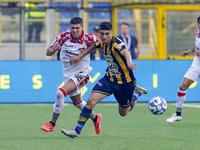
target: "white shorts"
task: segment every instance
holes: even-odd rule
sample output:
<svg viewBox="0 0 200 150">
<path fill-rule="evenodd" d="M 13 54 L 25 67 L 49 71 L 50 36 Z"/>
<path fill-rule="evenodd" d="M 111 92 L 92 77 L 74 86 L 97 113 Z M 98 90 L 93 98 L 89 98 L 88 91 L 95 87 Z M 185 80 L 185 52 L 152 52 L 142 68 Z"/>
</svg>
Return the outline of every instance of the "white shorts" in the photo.
<svg viewBox="0 0 200 150">
<path fill-rule="evenodd" d="M 89 72 L 93 69 L 91 68 L 88 69 L 83 71 L 84 70 L 77 72 L 76 72 L 72 74 L 64 74 L 63 76 L 64 80 L 64 84 L 65 83 L 69 82 L 69 80 L 73 80 L 77 88 L 75 91 L 69 94 L 68 93 L 69 97 L 75 96 L 81 93 L 82 91 L 82 87 L 87 84 L 87 83 L 89 79 Z"/>
<path fill-rule="evenodd" d="M 191 66 L 185 74 L 184 77 L 189 79 L 195 82 L 196 81 L 200 78 L 200 74 L 198 74 L 198 72 L 192 67 Z"/>
</svg>

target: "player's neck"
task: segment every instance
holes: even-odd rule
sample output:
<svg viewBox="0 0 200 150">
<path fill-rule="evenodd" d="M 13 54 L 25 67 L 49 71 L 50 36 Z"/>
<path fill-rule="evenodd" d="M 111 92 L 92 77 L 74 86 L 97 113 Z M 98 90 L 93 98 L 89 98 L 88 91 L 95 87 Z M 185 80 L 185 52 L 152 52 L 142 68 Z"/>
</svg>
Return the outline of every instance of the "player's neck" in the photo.
<svg viewBox="0 0 200 150">
<path fill-rule="evenodd" d="M 80 36 L 75 38 L 73 37 L 76 43 L 78 43 L 79 38 L 83 35 Z"/>
<path fill-rule="evenodd" d="M 83 34 L 83 30 L 82 33 L 80 36 L 76 37 L 75 37 L 72 35 L 73 38 L 77 43 L 78 41 L 82 36 Z"/>
</svg>

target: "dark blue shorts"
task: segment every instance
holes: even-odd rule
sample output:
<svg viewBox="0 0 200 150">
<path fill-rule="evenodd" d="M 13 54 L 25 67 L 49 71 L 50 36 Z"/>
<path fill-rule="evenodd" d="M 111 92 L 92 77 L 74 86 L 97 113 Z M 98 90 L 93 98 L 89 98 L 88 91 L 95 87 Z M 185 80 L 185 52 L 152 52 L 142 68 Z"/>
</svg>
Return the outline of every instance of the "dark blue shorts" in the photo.
<svg viewBox="0 0 200 150">
<path fill-rule="evenodd" d="M 131 99 L 136 85 L 136 81 L 135 80 L 128 83 L 123 84 L 119 84 L 112 82 L 105 76 L 104 77 L 100 79 L 94 87 L 92 91 L 94 93 L 100 93 L 109 96 L 112 94 L 113 94 L 120 106 L 125 108 L 129 106 L 131 103 Z"/>
</svg>

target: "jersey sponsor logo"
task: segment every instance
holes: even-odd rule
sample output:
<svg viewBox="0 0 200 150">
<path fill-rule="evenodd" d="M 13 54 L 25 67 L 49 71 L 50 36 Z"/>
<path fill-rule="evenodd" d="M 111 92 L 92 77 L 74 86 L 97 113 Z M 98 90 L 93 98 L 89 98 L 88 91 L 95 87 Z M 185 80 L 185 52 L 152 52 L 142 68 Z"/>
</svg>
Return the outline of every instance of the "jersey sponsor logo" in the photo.
<svg viewBox="0 0 200 150">
<path fill-rule="evenodd" d="M 104 55 L 105 60 L 108 61 L 113 60 L 112 56 L 108 55 Z"/>
<path fill-rule="evenodd" d="M 71 51 L 66 50 L 66 51 L 65 55 L 69 57 L 73 56 L 74 55 L 78 55 L 78 54 L 70 52 Z"/>
<path fill-rule="evenodd" d="M 74 47 L 71 45 L 66 45 L 66 47 Z"/>
<path fill-rule="evenodd" d="M 118 71 L 118 67 L 119 68 L 117 64 L 113 62 L 108 62 L 108 66 L 110 75 L 115 76 L 120 75 L 122 74 Z"/>
</svg>

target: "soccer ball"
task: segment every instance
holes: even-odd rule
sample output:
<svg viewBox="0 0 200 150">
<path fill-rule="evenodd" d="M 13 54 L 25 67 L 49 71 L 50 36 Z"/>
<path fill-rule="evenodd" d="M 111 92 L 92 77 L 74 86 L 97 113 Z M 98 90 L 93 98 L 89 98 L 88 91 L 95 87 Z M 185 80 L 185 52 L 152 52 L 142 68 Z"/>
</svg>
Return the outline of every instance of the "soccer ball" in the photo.
<svg viewBox="0 0 200 150">
<path fill-rule="evenodd" d="M 166 111 L 167 107 L 167 103 L 165 99 L 159 96 L 155 96 L 157 97 L 153 97 L 149 102 L 148 105 L 149 111 L 155 115 L 159 115 L 164 113 Z"/>
</svg>

